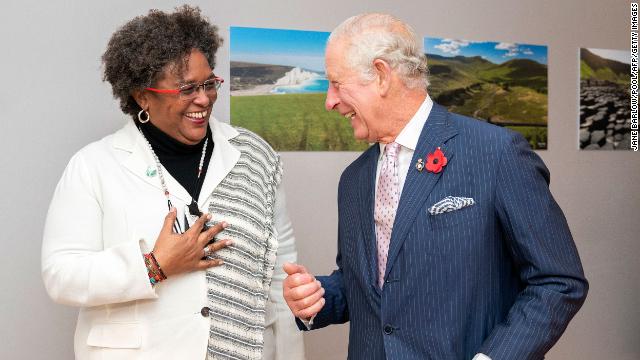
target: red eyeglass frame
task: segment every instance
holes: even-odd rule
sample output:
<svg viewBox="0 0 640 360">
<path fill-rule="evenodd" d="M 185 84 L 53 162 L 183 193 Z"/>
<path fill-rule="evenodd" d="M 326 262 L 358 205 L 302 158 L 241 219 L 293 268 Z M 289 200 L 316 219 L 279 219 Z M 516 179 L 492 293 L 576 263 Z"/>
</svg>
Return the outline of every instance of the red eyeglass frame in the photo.
<svg viewBox="0 0 640 360">
<path fill-rule="evenodd" d="M 144 89 L 147 90 L 158 93 L 179 94 L 180 94 L 181 89 L 160 89 L 148 87 Z M 198 88 L 203 88 L 204 91 L 204 87 L 205 82 L 211 80 L 215 80 L 219 81 L 220 84 L 224 83 L 224 79 L 220 77 L 216 76 L 212 78 L 208 79 L 201 83 L 196 85 L 196 90 L 193 92 L 196 93 Z M 219 89 L 219 85 L 216 89 L 217 90 Z"/>
</svg>

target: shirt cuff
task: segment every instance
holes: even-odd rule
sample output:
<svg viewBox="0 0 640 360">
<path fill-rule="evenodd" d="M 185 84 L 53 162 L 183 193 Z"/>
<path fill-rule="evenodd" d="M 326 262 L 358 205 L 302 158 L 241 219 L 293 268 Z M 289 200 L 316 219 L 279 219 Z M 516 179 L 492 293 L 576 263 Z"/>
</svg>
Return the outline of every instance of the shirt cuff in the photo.
<svg viewBox="0 0 640 360">
<path fill-rule="evenodd" d="M 472 360 L 491 360 L 491 358 L 486 355 L 482 354 L 483 353 L 479 353 L 475 355 Z"/>
<path fill-rule="evenodd" d="M 307 330 L 311 330 L 313 325 L 313 322 L 315 318 L 315 315 L 308 320 L 298 318 L 304 324 L 307 329 Z M 490 358 L 489 360 L 491 360 Z"/>
</svg>

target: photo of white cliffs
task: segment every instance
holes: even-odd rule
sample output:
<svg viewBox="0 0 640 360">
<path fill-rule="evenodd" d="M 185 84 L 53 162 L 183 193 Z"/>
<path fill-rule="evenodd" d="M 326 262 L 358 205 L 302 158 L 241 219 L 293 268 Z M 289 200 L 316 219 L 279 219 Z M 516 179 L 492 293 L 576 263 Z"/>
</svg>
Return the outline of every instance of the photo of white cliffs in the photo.
<svg viewBox="0 0 640 360">
<path fill-rule="evenodd" d="M 327 88 L 327 80 L 324 73 L 309 70 L 298 67 L 240 62 L 231 62 L 231 73 L 232 79 L 231 96 L 256 95 L 284 94 L 291 93 L 325 92 Z"/>
</svg>

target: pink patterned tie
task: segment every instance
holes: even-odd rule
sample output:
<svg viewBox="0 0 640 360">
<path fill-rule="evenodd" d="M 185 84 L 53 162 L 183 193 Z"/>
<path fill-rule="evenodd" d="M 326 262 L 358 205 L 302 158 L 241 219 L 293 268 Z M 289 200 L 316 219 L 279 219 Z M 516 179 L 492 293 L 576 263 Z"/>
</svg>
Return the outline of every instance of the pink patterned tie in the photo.
<svg viewBox="0 0 640 360">
<path fill-rule="evenodd" d="M 400 144 L 394 142 L 386 145 L 376 192 L 374 216 L 377 243 L 378 277 L 378 284 L 381 289 L 383 284 L 387 261 L 388 253 L 392 230 L 400 195 L 399 190 L 398 168 L 397 157 Z"/>
</svg>

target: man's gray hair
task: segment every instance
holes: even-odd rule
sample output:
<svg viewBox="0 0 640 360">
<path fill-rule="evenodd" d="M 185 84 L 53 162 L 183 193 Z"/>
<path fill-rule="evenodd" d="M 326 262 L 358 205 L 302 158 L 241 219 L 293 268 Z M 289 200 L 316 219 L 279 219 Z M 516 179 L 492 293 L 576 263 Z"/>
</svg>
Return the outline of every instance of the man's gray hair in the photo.
<svg viewBox="0 0 640 360">
<path fill-rule="evenodd" d="M 409 25 L 390 15 L 379 13 L 366 13 L 349 18 L 339 25 L 329 36 L 328 44 L 337 39 L 344 41 L 347 47 L 345 56 L 350 67 L 360 73 L 361 79 L 366 82 L 371 81 L 375 78 L 374 60 L 379 59 L 386 61 L 399 75 L 406 86 L 412 89 L 426 89 L 429 84 L 427 62 L 422 45 Z"/>
</svg>

